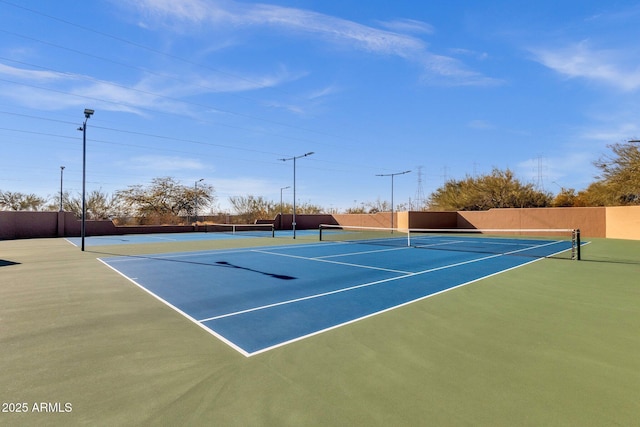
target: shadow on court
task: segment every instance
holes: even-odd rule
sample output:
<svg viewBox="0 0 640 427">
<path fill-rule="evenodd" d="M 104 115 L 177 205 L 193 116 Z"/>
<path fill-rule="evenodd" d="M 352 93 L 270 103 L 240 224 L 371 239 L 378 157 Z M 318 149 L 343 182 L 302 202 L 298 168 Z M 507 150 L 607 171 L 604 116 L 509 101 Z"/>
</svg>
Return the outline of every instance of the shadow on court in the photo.
<svg viewBox="0 0 640 427">
<path fill-rule="evenodd" d="M 268 272 L 232 264 L 227 261 L 216 261 L 212 263 L 204 262 L 164 258 L 156 256 L 134 255 L 123 255 L 132 258 L 145 259 L 159 261 L 172 262 L 184 264 L 198 265 L 216 267 L 229 268 L 242 270 L 256 273 L 277 279 L 284 280 L 294 280 L 298 277 L 273 273 Z M 104 252 L 90 251 L 86 251 L 103 255 L 107 255 L 124 256 L 117 254 Z"/>
<path fill-rule="evenodd" d="M 247 267 L 243 267 L 232 264 L 226 261 L 218 261 L 215 263 L 225 267 L 244 270 L 246 271 L 255 272 L 264 275 L 278 279 L 285 280 L 293 280 L 297 278 L 292 276 L 287 275 L 275 274 L 261 271 L 253 269 Z"/>
</svg>

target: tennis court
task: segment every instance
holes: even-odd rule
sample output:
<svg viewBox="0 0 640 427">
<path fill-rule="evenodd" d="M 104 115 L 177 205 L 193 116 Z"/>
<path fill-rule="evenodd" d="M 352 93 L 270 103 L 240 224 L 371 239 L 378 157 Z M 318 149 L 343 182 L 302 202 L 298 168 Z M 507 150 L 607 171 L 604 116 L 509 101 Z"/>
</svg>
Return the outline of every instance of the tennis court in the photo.
<svg viewBox="0 0 640 427">
<path fill-rule="evenodd" d="M 497 238 L 460 236 L 425 236 L 417 247 L 406 245 L 406 237 L 397 235 L 383 240 L 351 241 L 349 232 L 335 232 L 347 236 L 346 241 L 289 246 L 268 246 L 255 248 L 141 256 L 102 258 L 103 262 L 148 292 L 245 355 L 250 356 L 467 284 L 523 265 L 544 257 L 571 250 L 571 242 L 566 240 Z"/>
<path fill-rule="evenodd" d="M 640 296 L 637 278 L 640 273 L 640 242 L 590 238 L 580 262 L 566 260 L 565 252 L 540 259 L 522 252 L 479 261 L 494 254 L 478 250 L 464 254 L 452 244 L 448 250 L 431 250 L 381 244 L 319 242 L 317 233 L 299 238 L 270 238 L 179 241 L 93 245 L 83 252 L 63 239 L 0 240 L 0 357 L 6 369 L 0 370 L 1 396 L 8 409 L 28 406 L 29 413 L 0 413 L 0 424 L 17 425 L 274 425 L 445 425 L 579 425 L 583 426 L 636 425 L 640 387 L 640 339 Z M 465 286 L 393 309 L 281 346 L 246 357 L 207 330 L 220 325 L 196 326 L 195 321 L 238 311 L 240 307 L 264 305 L 269 296 L 284 310 L 293 293 L 323 280 L 344 299 L 339 307 L 357 319 L 355 308 L 380 300 L 390 304 L 389 296 L 435 284 L 439 276 L 465 284 L 471 268 L 502 271 Z M 197 316 L 189 320 L 96 259 L 139 266 L 130 277 L 146 286 L 168 285 L 200 306 L 167 295 Z M 253 290 L 223 294 L 220 279 L 254 284 Z M 313 333 L 306 320 L 297 318 L 302 305 L 290 304 L 288 323 L 304 323 L 305 334 Z M 339 289 L 369 283 L 373 274 L 388 282 L 349 291 Z M 207 273 L 193 281 L 182 264 Z M 238 328 L 244 316 L 227 316 L 228 325 Z M 35 412 L 42 404 L 71 412 Z M 496 265 L 497 261 L 524 262 L 518 269 Z M 337 269 L 342 267 L 341 283 L 333 287 Z M 318 298 L 310 298 L 305 309 L 313 310 Z M 328 305 L 318 305 L 315 312 L 322 317 Z M 300 294 L 317 296 L 318 288 Z M 468 268 L 452 265 L 470 260 Z M 400 272 L 377 271 L 364 265 Z M 272 322 L 267 329 L 283 327 Z"/>
</svg>

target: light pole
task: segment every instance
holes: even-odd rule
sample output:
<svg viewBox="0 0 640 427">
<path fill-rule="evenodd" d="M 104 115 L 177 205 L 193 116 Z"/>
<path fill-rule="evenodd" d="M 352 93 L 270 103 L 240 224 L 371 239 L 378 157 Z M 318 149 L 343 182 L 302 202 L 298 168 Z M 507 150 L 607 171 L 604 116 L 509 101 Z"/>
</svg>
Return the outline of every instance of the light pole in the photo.
<svg viewBox="0 0 640 427">
<path fill-rule="evenodd" d="M 279 159 L 282 161 L 286 161 L 293 160 L 293 216 L 292 225 L 293 235 L 293 239 L 297 238 L 296 237 L 296 160 L 300 158 L 306 157 L 311 155 L 315 152 L 309 152 L 302 155 L 289 158 Z"/>
<path fill-rule="evenodd" d="M 60 166 L 60 211 L 61 213 L 63 210 L 63 171 L 65 168 L 65 166 Z"/>
<path fill-rule="evenodd" d="M 90 109 L 85 109 L 84 111 L 85 119 L 82 126 L 77 130 L 82 130 L 83 134 L 83 166 L 82 189 L 82 211 L 81 234 L 81 250 L 84 251 L 85 249 L 86 220 L 86 134 L 87 122 L 90 117 L 94 114 L 94 110 Z"/>
<path fill-rule="evenodd" d="M 396 173 L 386 174 L 378 174 L 375 176 L 385 177 L 390 176 L 391 178 L 391 232 L 393 232 L 394 222 L 394 217 L 393 219 L 394 213 L 394 177 L 398 175 L 401 175 L 406 174 L 411 172 L 410 170 L 406 170 L 406 171 Z"/>
<path fill-rule="evenodd" d="M 283 206 L 283 190 L 291 188 L 290 186 L 288 186 L 280 188 L 280 223 L 279 228 L 282 229 L 282 224 Z"/>
<path fill-rule="evenodd" d="M 197 228 L 198 214 L 197 210 L 198 204 L 198 198 L 197 187 L 198 183 L 203 181 L 205 179 L 203 178 L 198 180 L 195 183 L 195 190 L 194 194 L 195 198 L 194 207 L 195 221 L 195 225 Z"/>
</svg>

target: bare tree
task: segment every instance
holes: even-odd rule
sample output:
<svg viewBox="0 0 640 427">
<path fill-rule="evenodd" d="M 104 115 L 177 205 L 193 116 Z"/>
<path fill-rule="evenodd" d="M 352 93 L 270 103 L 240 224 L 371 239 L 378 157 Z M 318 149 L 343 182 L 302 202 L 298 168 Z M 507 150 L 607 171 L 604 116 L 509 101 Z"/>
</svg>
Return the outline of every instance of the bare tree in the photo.
<svg viewBox="0 0 640 427">
<path fill-rule="evenodd" d="M 189 216 L 194 215 L 196 206 L 204 211 L 215 199 L 213 186 L 206 184 L 199 184 L 197 188 L 183 185 L 171 177 L 154 178 L 149 186 L 137 185 L 130 186 L 125 190 L 117 191 L 115 197 L 117 202 L 123 210 L 129 211 L 135 216 L 143 218 L 145 222 L 166 222 L 173 223 L 178 222 L 180 216 Z"/>
<path fill-rule="evenodd" d="M 23 211 L 37 211 L 44 210 L 46 207 L 47 200 L 32 193 L 28 194 L 18 192 L 0 191 L 0 208 L 4 210 Z"/>
</svg>

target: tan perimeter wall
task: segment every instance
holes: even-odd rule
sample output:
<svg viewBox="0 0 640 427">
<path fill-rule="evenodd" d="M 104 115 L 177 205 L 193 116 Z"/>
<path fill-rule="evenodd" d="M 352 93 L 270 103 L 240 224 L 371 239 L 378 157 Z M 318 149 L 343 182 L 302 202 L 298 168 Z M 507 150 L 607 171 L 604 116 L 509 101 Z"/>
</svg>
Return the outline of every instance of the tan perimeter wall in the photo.
<svg viewBox="0 0 640 427">
<path fill-rule="evenodd" d="M 487 211 L 443 212 L 394 212 L 394 228 L 422 228 L 441 229 L 464 228 L 491 229 L 580 229 L 583 237 L 601 237 L 640 240 L 640 206 L 627 207 L 559 208 L 521 209 L 494 209 Z M 53 237 L 71 237 L 80 235 L 80 221 L 70 212 L 26 212 L 0 211 L 0 239 L 11 239 Z M 391 212 L 371 214 L 296 215 L 297 229 L 315 229 L 321 223 L 374 227 L 391 227 Z M 87 221 L 87 236 L 98 235 L 119 235 L 126 234 L 199 231 L 195 226 L 131 226 L 117 227 L 110 221 Z M 284 229 L 291 229 L 292 215 L 283 215 L 274 221 L 276 228 L 280 228 L 280 218 Z"/>
<path fill-rule="evenodd" d="M 81 221 L 77 219 L 73 213 L 67 212 L 44 212 L 0 211 L 0 239 L 46 238 L 53 237 L 76 237 L 81 235 Z M 112 221 L 86 221 L 86 236 L 136 234 L 195 231 L 194 226 L 126 226 L 118 227 L 114 225 Z"/>
<path fill-rule="evenodd" d="M 612 238 L 623 239 L 640 240 L 640 206 L 635 206 L 631 207 L 606 207 L 606 238 Z"/>
<path fill-rule="evenodd" d="M 488 211 L 464 211 L 458 212 L 458 228 L 497 229 L 580 229 L 583 237 L 607 237 L 606 233 L 607 229 L 606 223 L 607 221 L 606 208 L 591 207 L 589 208 L 543 208 L 521 209 L 492 209 Z"/>
</svg>

